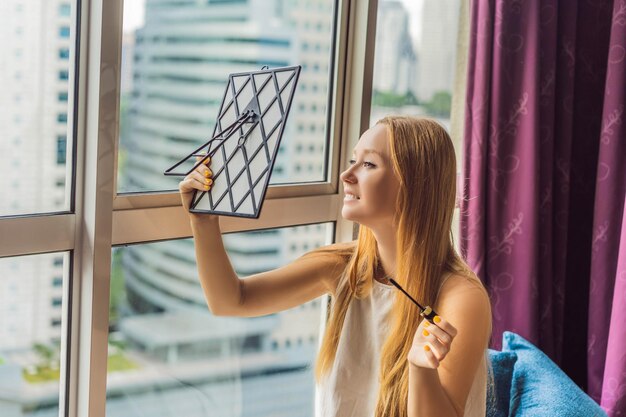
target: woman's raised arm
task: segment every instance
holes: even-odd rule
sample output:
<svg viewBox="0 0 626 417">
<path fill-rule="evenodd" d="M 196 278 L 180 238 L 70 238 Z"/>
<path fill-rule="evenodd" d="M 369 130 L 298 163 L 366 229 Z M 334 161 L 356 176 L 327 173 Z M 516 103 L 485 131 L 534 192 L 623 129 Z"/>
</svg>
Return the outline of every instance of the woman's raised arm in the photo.
<svg viewBox="0 0 626 417">
<path fill-rule="evenodd" d="M 189 213 L 191 226 L 194 238 L 197 266 L 201 285 L 210 310 L 214 314 L 220 316 L 229 316 L 252 317 L 270 314 L 302 304 L 329 292 L 334 293 L 338 279 L 345 266 L 341 256 L 332 256 L 332 249 L 327 256 L 303 256 L 280 268 L 250 276 L 241 280 L 234 270 L 224 247 L 219 222 L 219 216 Z M 211 171 L 206 165 L 202 164 L 178 184 L 184 206 L 188 211 L 193 190 L 205 191 L 211 184 Z"/>
</svg>

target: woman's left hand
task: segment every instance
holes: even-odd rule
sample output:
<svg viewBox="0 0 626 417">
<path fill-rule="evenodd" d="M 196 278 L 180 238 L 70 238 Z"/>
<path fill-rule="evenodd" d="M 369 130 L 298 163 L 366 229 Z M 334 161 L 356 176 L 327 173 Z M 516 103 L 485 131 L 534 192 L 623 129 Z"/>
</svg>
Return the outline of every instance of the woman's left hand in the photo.
<svg viewBox="0 0 626 417">
<path fill-rule="evenodd" d="M 434 325 L 424 318 L 416 330 L 411 348 L 407 358 L 410 364 L 420 367 L 434 369 L 438 368 L 440 363 L 445 357 L 449 351 L 452 342 L 457 333 L 457 329 L 444 319 L 438 316 L 433 319 Z"/>
</svg>

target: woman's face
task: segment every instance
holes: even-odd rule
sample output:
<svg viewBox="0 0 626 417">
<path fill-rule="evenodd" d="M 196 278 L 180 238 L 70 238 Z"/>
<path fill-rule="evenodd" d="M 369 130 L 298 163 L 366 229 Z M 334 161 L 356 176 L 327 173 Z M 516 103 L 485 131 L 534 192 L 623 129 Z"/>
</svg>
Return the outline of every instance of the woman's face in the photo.
<svg viewBox="0 0 626 417">
<path fill-rule="evenodd" d="M 352 155 L 349 168 L 340 175 L 346 195 L 343 202 L 342 215 L 345 219 L 357 222 L 371 228 L 392 225 L 396 207 L 396 200 L 400 185 L 393 171 L 387 129 L 385 125 L 379 124 L 366 131 L 361 137 Z"/>
</svg>

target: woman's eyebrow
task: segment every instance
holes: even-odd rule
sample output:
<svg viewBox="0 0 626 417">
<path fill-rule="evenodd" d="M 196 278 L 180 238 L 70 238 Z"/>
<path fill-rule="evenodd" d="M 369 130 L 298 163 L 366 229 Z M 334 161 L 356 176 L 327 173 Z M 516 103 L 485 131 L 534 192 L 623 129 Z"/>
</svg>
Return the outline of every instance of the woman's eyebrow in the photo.
<svg viewBox="0 0 626 417">
<path fill-rule="evenodd" d="M 367 154 L 372 153 L 377 155 L 383 159 L 384 160 L 387 158 L 380 152 L 374 149 L 365 149 L 361 152 L 364 154 Z M 356 152 L 357 151 L 353 150 L 353 154 L 356 154 Z"/>
</svg>

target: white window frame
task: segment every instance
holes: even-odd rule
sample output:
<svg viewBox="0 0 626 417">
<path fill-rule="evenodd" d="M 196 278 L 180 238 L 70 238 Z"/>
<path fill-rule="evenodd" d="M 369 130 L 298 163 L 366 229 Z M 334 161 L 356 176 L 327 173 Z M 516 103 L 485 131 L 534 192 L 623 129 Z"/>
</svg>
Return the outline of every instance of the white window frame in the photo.
<svg viewBox="0 0 626 417">
<path fill-rule="evenodd" d="M 68 170 L 72 171 L 70 212 L 0 217 L 0 257 L 6 257 L 68 251 L 71 265 L 69 279 L 64 287 L 59 416 L 105 417 L 106 396 L 109 291 L 112 247 L 116 245 L 190 237 L 191 229 L 176 192 L 117 194 L 116 179 L 119 112 L 123 0 L 77 0 L 71 16 L 76 25 L 70 41 L 81 46 L 71 51 L 70 61 L 76 64 L 70 69 L 68 97 L 73 110 L 68 116 L 68 125 L 73 127 L 73 134 L 67 137 Z M 353 224 L 341 218 L 342 193 L 339 176 L 360 134 L 368 128 L 369 119 L 378 0 L 337 0 L 337 23 L 332 98 L 332 113 L 329 118 L 330 142 L 327 182 L 269 186 L 261 217 L 256 220 L 227 217 L 220 217 L 222 232 L 231 232 L 329 222 L 334 223 L 335 241 L 353 240 Z"/>
</svg>

